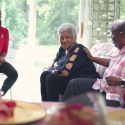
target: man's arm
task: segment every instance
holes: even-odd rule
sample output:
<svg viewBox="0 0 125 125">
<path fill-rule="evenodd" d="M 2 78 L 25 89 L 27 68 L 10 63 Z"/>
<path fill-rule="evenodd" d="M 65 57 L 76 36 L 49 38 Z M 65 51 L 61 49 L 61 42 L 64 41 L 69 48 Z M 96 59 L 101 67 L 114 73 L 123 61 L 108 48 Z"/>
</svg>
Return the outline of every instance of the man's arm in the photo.
<svg viewBox="0 0 125 125">
<path fill-rule="evenodd" d="M 87 55 L 88 59 L 92 60 L 94 62 L 104 66 L 107 67 L 109 66 L 110 59 L 101 58 L 95 57 L 93 57 L 87 48 L 84 48 L 84 50 Z"/>
</svg>

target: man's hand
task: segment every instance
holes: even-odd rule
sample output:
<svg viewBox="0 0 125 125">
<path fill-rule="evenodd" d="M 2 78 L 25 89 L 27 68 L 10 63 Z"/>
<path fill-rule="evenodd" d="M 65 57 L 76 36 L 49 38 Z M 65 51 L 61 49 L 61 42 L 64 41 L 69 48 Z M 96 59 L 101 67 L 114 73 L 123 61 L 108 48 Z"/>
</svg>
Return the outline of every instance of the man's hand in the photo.
<svg viewBox="0 0 125 125">
<path fill-rule="evenodd" d="M 2 96 L 4 94 L 3 90 L 0 90 L 0 96 Z"/>
<path fill-rule="evenodd" d="M 92 57 L 93 57 L 90 52 L 87 48 L 84 48 L 84 50 L 89 60 L 90 58 L 90 61 Z"/>
<path fill-rule="evenodd" d="M 105 78 L 107 83 L 108 83 L 109 86 L 120 86 L 121 79 L 113 76 L 110 76 Z"/>
</svg>

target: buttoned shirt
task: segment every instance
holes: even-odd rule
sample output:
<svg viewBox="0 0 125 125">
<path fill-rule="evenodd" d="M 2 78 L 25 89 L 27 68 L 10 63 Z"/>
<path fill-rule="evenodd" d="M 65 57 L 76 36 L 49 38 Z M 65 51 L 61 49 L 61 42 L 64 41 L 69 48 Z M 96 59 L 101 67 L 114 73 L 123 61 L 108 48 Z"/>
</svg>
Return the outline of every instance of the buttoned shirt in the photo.
<svg viewBox="0 0 125 125">
<path fill-rule="evenodd" d="M 106 70 L 103 76 L 103 79 L 96 79 L 98 80 L 94 83 L 93 88 L 93 89 L 100 90 L 100 92 L 101 92 L 105 91 L 106 93 L 106 99 L 109 100 L 119 101 L 122 106 L 124 103 L 125 87 L 117 86 L 109 86 L 107 83 L 105 78 L 111 76 L 113 76 L 121 79 L 125 79 L 125 45 L 122 49 L 118 49 L 114 57 L 112 57 L 110 61 L 109 66 Z"/>
<path fill-rule="evenodd" d="M 9 43 L 9 34 L 8 29 L 0 26 L 0 56 L 4 51 L 7 55 Z"/>
</svg>

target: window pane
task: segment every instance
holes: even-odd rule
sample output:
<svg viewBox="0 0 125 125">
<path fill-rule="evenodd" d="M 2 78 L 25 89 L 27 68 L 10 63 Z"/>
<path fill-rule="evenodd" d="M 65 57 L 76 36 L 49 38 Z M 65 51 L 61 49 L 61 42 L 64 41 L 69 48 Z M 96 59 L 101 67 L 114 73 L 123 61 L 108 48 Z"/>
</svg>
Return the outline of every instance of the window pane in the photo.
<svg viewBox="0 0 125 125">
<path fill-rule="evenodd" d="M 121 7 L 120 14 L 120 18 L 125 18 L 125 0 L 121 0 Z"/>
<path fill-rule="evenodd" d="M 12 88 L 12 91 L 13 99 L 16 99 L 26 101 L 34 101 L 34 99 L 37 101 L 41 101 L 40 90 L 40 74 L 42 73 L 43 69 L 46 65 L 51 64 L 57 52 L 60 45 L 57 33 L 58 26 L 63 23 L 66 22 L 73 23 L 76 27 L 78 23 L 79 1 L 80 0 L 73 0 L 75 1 L 67 0 L 37 0 L 37 15 L 36 38 L 36 42 L 29 38 L 29 28 L 30 30 L 29 21 L 29 14 L 30 8 L 29 10 L 31 0 L 1 0 L 0 5 L 0 7 L 2 11 L 2 26 L 8 28 L 10 36 L 10 41 L 9 50 L 8 54 L 5 60 L 9 62 L 17 69 L 19 76 L 16 82 Z M 33 41 L 31 41 L 32 46 L 34 41 L 35 45 L 33 48 L 29 53 L 30 44 L 30 41 L 28 41 L 29 39 Z M 31 67 L 29 67 L 30 63 L 34 63 L 35 68 Z M 32 61 L 31 59 L 30 61 L 29 57 L 33 57 Z M 5 97 L 6 99 L 6 94 Z"/>
<path fill-rule="evenodd" d="M 23 58 L 24 54 L 22 54 L 18 55 L 18 51 L 23 43 L 24 46 L 25 44 L 26 46 L 28 38 L 29 22 L 29 5 L 27 4 L 27 0 L 23 0 L 19 1 L 20 0 L 11 0 L 13 1 L 7 0 L 2 0 L 2 2 L 0 2 L 1 9 L 2 13 L 2 26 L 8 28 L 9 32 L 9 51 L 6 58 L 7 58 L 8 61 L 12 62 L 16 59 L 15 58 L 19 59 Z M 21 59 L 20 62 L 18 61 L 21 65 Z"/>
<path fill-rule="evenodd" d="M 45 67 L 48 63 L 52 63 L 52 61 L 56 55 L 57 52 L 60 45 L 58 36 L 57 32 L 59 25 L 66 22 L 74 24 L 77 28 L 79 12 L 79 0 L 37 0 L 37 14 L 36 39 L 36 45 L 38 49 L 39 53 L 36 58 L 35 61 L 35 67 Z"/>
<path fill-rule="evenodd" d="M 27 44 L 29 31 L 29 4 L 27 4 L 27 0 L 1 0 L 0 2 L 0 6 L 2 13 L 2 26 L 8 28 L 9 32 L 9 50 L 6 59 L 7 63 L 8 62 L 14 66 L 18 73 L 18 78 L 16 82 L 14 84 L 12 88 L 12 93 L 13 99 L 23 100 L 26 96 L 27 90 L 29 87 L 28 83 L 29 84 L 32 84 L 27 80 L 30 78 L 29 69 L 25 69 L 28 65 L 27 61 L 28 59 L 28 54 L 31 54 L 29 53 L 28 52 L 28 48 Z M 9 92 L 3 97 L 8 98 L 9 96 Z M 2 86 L 2 82 L 1 81 L 0 87 Z M 30 92 L 27 93 L 31 94 Z M 5 80 L 5 79 L 6 78 L 2 79 Z"/>
</svg>

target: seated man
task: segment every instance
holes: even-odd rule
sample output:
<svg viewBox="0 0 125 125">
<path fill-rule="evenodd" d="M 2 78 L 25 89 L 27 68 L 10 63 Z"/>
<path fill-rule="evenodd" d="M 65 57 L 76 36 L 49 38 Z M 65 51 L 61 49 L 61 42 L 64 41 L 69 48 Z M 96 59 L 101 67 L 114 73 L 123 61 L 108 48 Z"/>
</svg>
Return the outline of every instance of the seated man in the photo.
<svg viewBox="0 0 125 125">
<path fill-rule="evenodd" d="M 7 77 L 5 80 L 1 89 L 2 90 L 4 94 L 2 95 L 6 95 L 5 94 L 12 86 L 17 79 L 18 75 L 17 72 L 13 66 L 7 62 L 6 62 L 4 58 L 6 57 L 8 51 L 9 39 L 9 33 L 7 28 L 1 27 L 1 10 L 0 12 L 0 73 L 4 73 Z"/>
<path fill-rule="evenodd" d="M 84 51 L 86 52 L 88 58 L 94 62 L 102 65 L 108 67 L 104 74 L 103 79 L 97 79 L 83 78 L 79 78 L 71 80 L 70 81 L 68 85 L 64 94 L 63 100 L 65 100 L 75 95 L 77 95 L 85 92 L 94 91 L 100 91 L 100 93 L 105 92 L 106 94 L 106 102 L 107 106 L 112 106 L 114 107 L 123 106 L 124 102 L 125 88 L 124 86 L 120 86 L 122 79 L 125 79 L 125 18 L 123 19 L 119 19 L 113 22 L 111 29 L 112 34 L 111 37 L 114 42 L 115 46 L 119 49 L 118 50 L 115 56 L 110 59 L 105 59 L 101 58 L 93 57 L 90 53 L 85 47 Z"/>
</svg>

